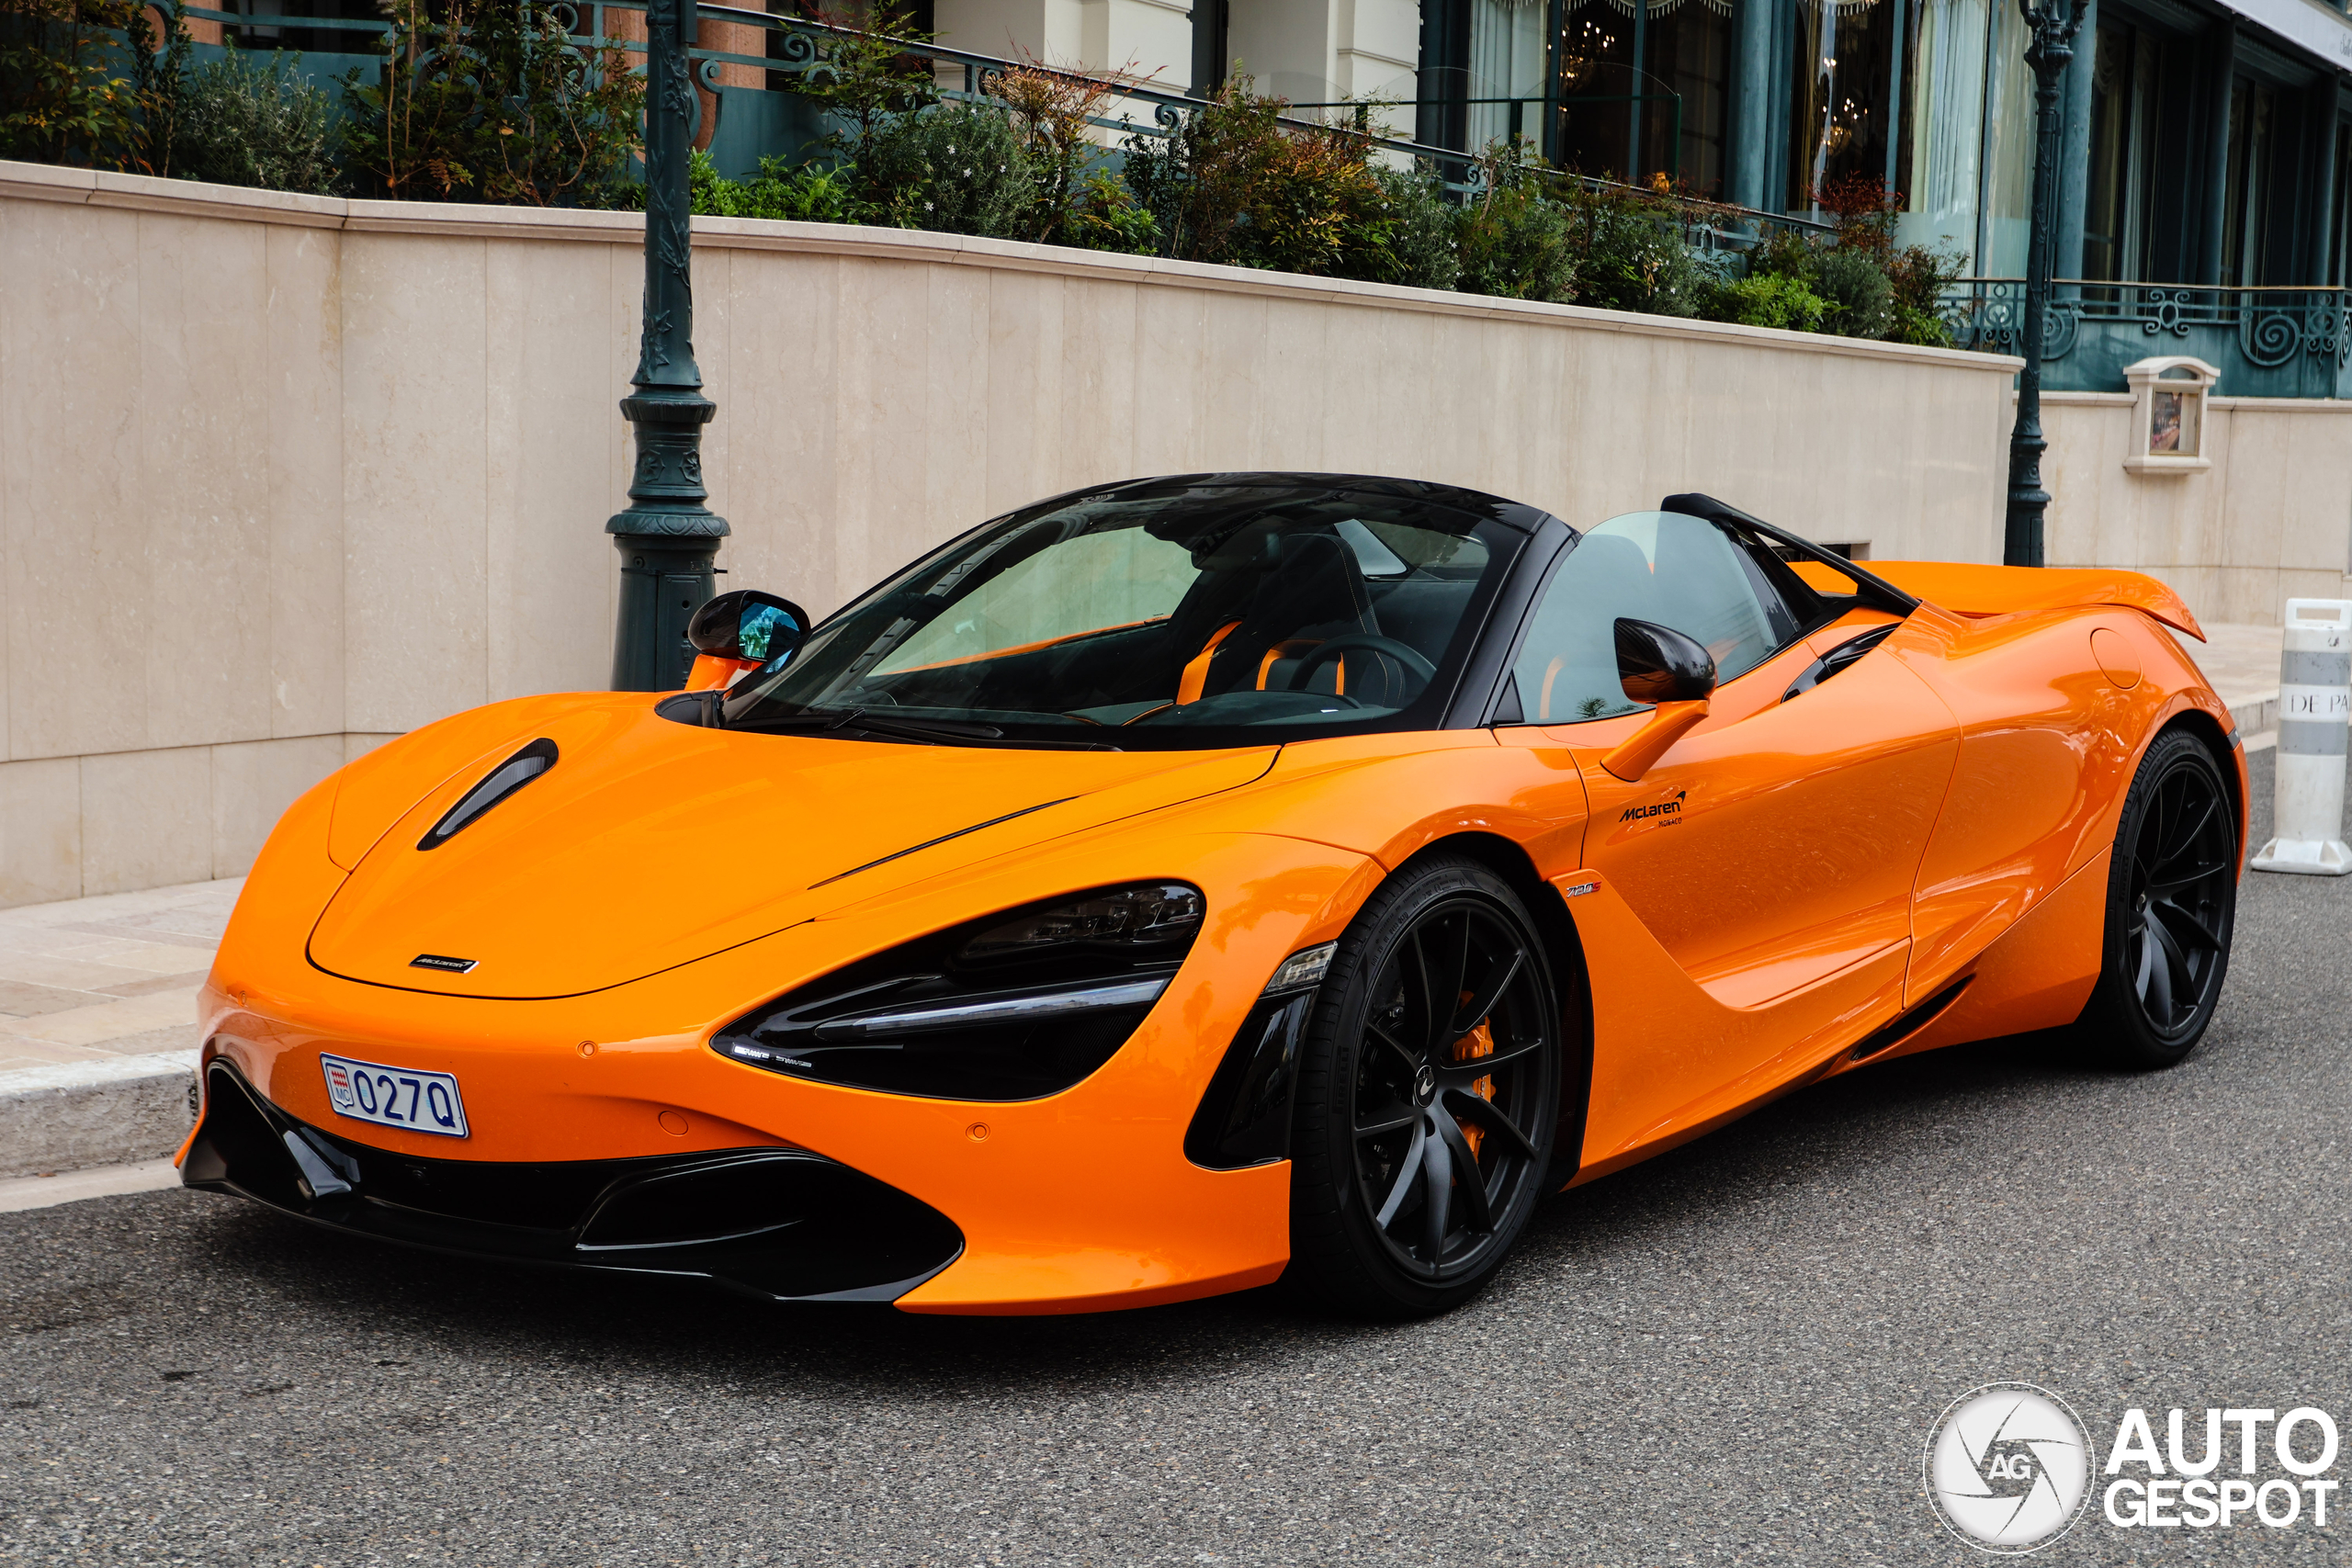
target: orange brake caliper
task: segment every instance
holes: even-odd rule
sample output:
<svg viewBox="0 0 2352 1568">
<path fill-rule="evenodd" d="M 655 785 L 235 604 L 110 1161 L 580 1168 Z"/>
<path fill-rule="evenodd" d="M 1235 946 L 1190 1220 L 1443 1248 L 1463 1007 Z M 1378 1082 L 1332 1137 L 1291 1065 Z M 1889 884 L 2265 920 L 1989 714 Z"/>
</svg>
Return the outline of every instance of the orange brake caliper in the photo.
<svg viewBox="0 0 2352 1568">
<path fill-rule="evenodd" d="M 1496 1049 L 1489 1023 L 1482 1021 L 1475 1029 L 1455 1043 L 1454 1055 L 1457 1063 L 1472 1061 L 1493 1055 Z M 1482 1155 L 1483 1128 L 1456 1118 L 1475 1157 Z M 1490 1101 L 1494 1099 L 1494 1081 L 1489 1073 L 1475 1081 L 1471 1089 L 1482 1098 Z M 1466 1001 L 1471 998 L 1465 992 L 1461 999 Z"/>
</svg>

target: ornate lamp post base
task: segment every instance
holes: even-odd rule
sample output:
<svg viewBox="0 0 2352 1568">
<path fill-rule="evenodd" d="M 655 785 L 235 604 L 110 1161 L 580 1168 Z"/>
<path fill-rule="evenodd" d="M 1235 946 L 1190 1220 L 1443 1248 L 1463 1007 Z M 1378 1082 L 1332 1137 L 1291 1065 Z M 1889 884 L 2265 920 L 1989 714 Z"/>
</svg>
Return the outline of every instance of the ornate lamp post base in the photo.
<svg viewBox="0 0 2352 1568">
<path fill-rule="evenodd" d="M 620 554 L 622 566 L 612 682 L 615 691 L 664 691 L 683 686 L 694 654 L 684 634 L 694 610 L 716 592 L 715 554 L 729 525 L 706 507 L 699 449 L 701 428 L 716 415 L 716 405 L 695 392 L 655 389 L 622 400 L 621 410 L 633 424 L 638 456 L 629 494 L 635 505 L 609 519 L 605 527 Z"/>
</svg>

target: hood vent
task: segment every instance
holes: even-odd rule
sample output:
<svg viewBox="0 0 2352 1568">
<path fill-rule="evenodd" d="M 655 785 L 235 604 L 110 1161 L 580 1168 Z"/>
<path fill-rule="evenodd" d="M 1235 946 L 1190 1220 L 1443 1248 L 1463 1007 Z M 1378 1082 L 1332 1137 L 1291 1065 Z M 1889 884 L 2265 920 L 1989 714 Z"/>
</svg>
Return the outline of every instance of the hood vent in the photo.
<svg viewBox="0 0 2352 1568">
<path fill-rule="evenodd" d="M 558 749 L 553 740 L 542 738 L 532 741 L 496 768 L 447 812 L 417 843 L 418 851 L 435 850 L 491 808 L 551 768 L 558 759 Z"/>
</svg>

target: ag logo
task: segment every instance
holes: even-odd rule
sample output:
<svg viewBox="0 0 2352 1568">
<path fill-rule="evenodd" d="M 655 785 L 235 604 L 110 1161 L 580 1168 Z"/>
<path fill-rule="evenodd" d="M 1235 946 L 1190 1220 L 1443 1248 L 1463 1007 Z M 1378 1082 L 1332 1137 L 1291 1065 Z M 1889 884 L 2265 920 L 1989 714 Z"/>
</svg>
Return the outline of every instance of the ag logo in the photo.
<svg viewBox="0 0 2352 1568">
<path fill-rule="evenodd" d="M 1944 1412 L 1928 1437 L 1923 1468 L 1928 1497 L 1947 1527 L 1971 1545 L 1999 1555 L 2030 1553 L 2057 1540 L 2077 1520 L 2087 1499 L 2089 1461 L 2085 1430 L 2072 1411 L 2057 1395 L 2032 1384 L 2002 1382 L 1970 1391 Z"/>
</svg>

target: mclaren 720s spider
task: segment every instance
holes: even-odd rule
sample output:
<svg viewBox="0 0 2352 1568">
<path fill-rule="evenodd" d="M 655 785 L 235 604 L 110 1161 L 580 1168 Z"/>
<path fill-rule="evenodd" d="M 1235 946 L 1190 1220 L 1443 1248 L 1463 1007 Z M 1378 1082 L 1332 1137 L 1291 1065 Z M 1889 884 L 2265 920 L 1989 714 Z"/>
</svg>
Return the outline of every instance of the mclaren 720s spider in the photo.
<svg viewBox="0 0 2352 1568">
<path fill-rule="evenodd" d="M 483 1258 L 698 1279 L 767 1300 L 877 1302 L 922 1313 L 1050 1313 L 1133 1307 L 1288 1280 L 1338 1311 L 1397 1317 L 1451 1307 L 1493 1276 L 1544 1195 L 1617 1171 L 1810 1082 L 1960 1041 L 2064 1026 L 2122 1068 L 2176 1063 L 2205 1032 L 2226 973 L 2245 822 L 2245 759 L 2226 710 L 2172 634 L 2202 635 L 2174 592 L 2134 573 L 1849 560 L 1701 494 L 1578 530 L 1537 509 L 1439 484 L 1340 475 L 1227 472 L 1116 483 L 1026 506 L 948 542 L 817 624 L 768 593 L 725 593 L 695 616 L 684 690 L 529 696 L 458 714 L 367 753 L 290 807 L 253 869 L 202 996 L 201 1116 L 180 1156 L 186 1185 L 246 1197 L 323 1227 Z"/>
</svg>

